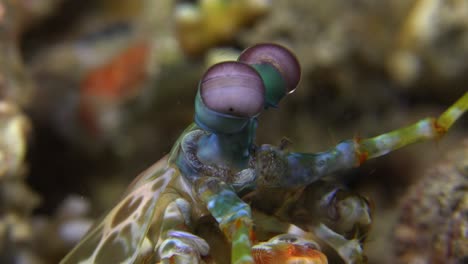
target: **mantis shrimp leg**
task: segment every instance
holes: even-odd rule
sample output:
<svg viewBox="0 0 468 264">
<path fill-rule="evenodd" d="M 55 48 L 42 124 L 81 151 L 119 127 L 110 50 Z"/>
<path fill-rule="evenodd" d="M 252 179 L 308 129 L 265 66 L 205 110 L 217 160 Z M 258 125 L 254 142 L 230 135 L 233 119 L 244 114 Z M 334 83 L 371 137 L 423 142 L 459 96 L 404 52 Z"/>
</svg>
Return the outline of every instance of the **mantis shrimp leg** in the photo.
<svg viewBox="0 0 468 264">
<path fill-rule="evenodd" d="M 207 255 L 209 252 L 209 246 L 205 240 L 188 232 L 190 230 L 185 231 L 190 224 L 190 214 L 191 206 L 187 201 L 181 198 L 178 198 L 168 205 L 164 213 L 164 217 L 161 229 L 160 243 L 158 251 L 162 264 L 177 263 L 183 264 L 190 263 L 205 263 L 201 260 L 201 256 Z"/>
<path fill-rule="evenodd" d="M 378 157 L 405 146 L 419 141 L 439 138 L 445 134 L 457 119 L 461 117 L 468 109 L 468 91 L 464 95 L 437 118 L 426 118 L 419 121 L 414 124 L 373 138 L 362 140 L 363 141 L 356 140 L 356 155 L 360 164 L 367 159 Z"/>
<path fill-rule="evenodd" d="M 366 237 L 372 221 L 370 207 L 366 198 L 348 191 L 329 182 L 319 181 L 304 188 L 297 189 L 293 189 L 283 195 L 271 189 L 262 190 L 251 197 L 252 207 L 268 212 L 268 215 L 274 215 L 282 223 L 291 223 L 311 233 L 334 249 L 346 263 L 363 263 L 365 258 L 363 253 L 362 244 Z M 275 196 L 278 196 L 279 204 L 275 204 L 273 208 L 271 202 L 268 207 L 261 207 L 265 200 L 274 200 L 267 193 L 276 193 Z M 258 215 L 262 216 L 264 222 L 272 220 L 266 219 L 261 213 L 255 212 L 254 217 Z M 281 226 L 276 222 L 274 226 Z"/>
<path fill-rule="evenodd" d="M 240 199 L 232 187 L 216 178 L 208 177 L 203 177 L 196 180 L 195 185 L 195 189 L 202 201 L 206 204 L 207 208 L 219 224 L 221 229 L 232 244 L 231 263 L 235 264 L 254 263 L 251 250 L 252 246 L 253 224 L 250 206 Z"/>
<path fill-rule="evenodd" d="M 288 152 L 282 147 L 276 147 L 269 145 L 264 145 L 256 150 L 256 165 L 258 177 L 256 181 L 258 188 L 267 190 L 273 188 L 299 188 L 303 186 L 315 183 L 325 176 L 337 171 L 358 166 L 368 159 L 378 157 L 410 144 L 429 139 L 436 139 L 444 135 L 457 119 L 461 117 L 468 108 L 468 92 L 437 118 L 426 118 L 406 127 L 368 139 L 356 139 L 343 141 L 330 150 L 318 153 L 306 153 Z M 335 208 L 339 210 L 353 212 L 349 215 L 338 214 L 340 218 L 330 221 L 330 216 L 327 222 L 333 226 L 333 229 L 321 222 L 308 228 L 320 238 L 332 246 L 347 263 L 362 263 L 364 259 L 360 242 L 357 238 L 348 239 L 341 234 L 356 224 L 370 225 L 370 216 L 367 202 L 362 197 L 352 196 L 329 199 L 335 195 L 328 196 L 326 192 L 322 193 L 315 190 L 309 193 L 321 193 L 323 198 L 318 201 L 331 201 L 324 203 L 324 208 Z M 280 210 L 287 212 L 296 201 L 288 201 Z M 306 211 L 317 212 L 316 208 L 310 208 L 303 203 Z M 277 214 L 288 217 L 286 213 L 277 212 Z M 349 228 L 336 228 L 341 225 Z M 316 197 L 308 200 L 317 201 Z M 309 199 L 303 197 L 304 201 Z M 261 193 L 259 196 L 264 198 Z"/>
<path fill-rule="evenodd" d="M 334 231 L 324 224 L 321 223 L 316 226 L 313 229 L 314 234 L 321 239 L 331 246 L 340 256 L 345 262 L 349 264 L 360 263 L 365 263 L 365 258 L 361 244 L 358 239 L 347 239 L 343 236 Z"/>
<path fill-rule="evenodd" d="M 345 169 L 356 167 L 369 159 L 378 157 L 400 148 L 420 141 L 439 138 L 445 134 L 457 119 L 461 117 L 468 109 L 468 91 L 441 115 L 437 118 L 426 118 L 406 127 L 399 129 L 374 137 L 366 139 L 353 139 L 343 141 L 333 148 L 325 152 L 313 153 L 306 153 L 290 152 L 284 151 L 280 148 L 269 145 L 264 145 L 258 148 L 256 156 L 259 179 L 256 181 L 260 186 L 285 188 L 290 187 L 298 187 L 307 185 L 320 179 L 329 174 Z"/>
</svg>

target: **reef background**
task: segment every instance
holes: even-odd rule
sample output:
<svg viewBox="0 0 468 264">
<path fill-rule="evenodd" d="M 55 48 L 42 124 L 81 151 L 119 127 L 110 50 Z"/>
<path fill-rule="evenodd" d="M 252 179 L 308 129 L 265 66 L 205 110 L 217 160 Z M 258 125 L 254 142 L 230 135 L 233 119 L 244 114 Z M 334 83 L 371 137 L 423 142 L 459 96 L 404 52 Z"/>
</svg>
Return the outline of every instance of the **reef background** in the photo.
<svg viewBox="0 0 468 264">
<path fill-rule="evenodd" d="M 257 143 L 278 144 L 283 136 L 290 138 L 294 150 L 311 152 L 322 151 L 344 139 L 374 136 L 412 123 L 427 116 L 437 116 L 467 90 L 468 74 L 468 1 L 406 0 L 387 1 L 243 0 L 222 9 L 211 9 L 199 1 L 120 0 L 116 1 L 43 0 L 31 1 L 2 0 L 0 6 L 0 99 L 12 103 L 18 110 L 1 112 L 7 117 L 0 128 L 9 123 L 10 117 L 25 116 L 29 133 L 14 133 L 16 145 L 27 144 L 24 163 L 21 155 L 13 156 L 25 166 L 0 172 L 0 263 L 56 263 L 72 246 L 86 227 L 111 207 L 136 175 L 165 155 L 185 127 L 192 121 L 193 103 L 198 81 L 204 70 L 215 61 L 233 57 L 244 48 L 259 42 L 276 42 L 287 46 L 297 55 L 303 70 L 301 82 L 296 92 L 286 98 L 277 109 L 268 110 L 260 116 Z M 336 176 L 351 188 L 369 197 L 374 206 L 374 224 L 365 249 L 371 263 L 422 263 L 417 261 L 462 259 L 468 255 L 467 237 L 448 236 L 460 248 L 456 253 L 434 250 L 430 238 L 421 246 L 403 250 L 401 244 L 417 245 L 425 230 L 409 234 L 407 225 L 416 230 L 438 214 L 418 214 L 418 208 L 426 199 L 417 186 L 463 186 L 459 198 L 447 197 L 449 204 L 464 204 L 443 215 L 466 227 L 466 194 L 467 187 L 466 157 L 468 120 L 465 115 L 442 140 L 410 146 Z M 3 156 L 11 157 L 14 147 L 1 143 L 13 141 L 2 135 L 0 150 Z M 431 182 L 433 170 L 453 176 Z M 455 166 L 458 170 L 438 170 L 439 166 Z M 426 256 L 428 251 L 437 252 L 438 256 Z"/>
</svg>

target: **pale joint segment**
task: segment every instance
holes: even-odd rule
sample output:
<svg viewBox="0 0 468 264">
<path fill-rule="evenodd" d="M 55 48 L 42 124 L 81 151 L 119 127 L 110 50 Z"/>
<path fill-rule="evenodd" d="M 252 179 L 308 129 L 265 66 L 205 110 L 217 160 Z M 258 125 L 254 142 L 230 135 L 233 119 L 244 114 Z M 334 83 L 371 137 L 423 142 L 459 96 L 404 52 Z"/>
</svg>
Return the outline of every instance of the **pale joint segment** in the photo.
<svg viewBox="0 0 468 264">
<path fill-rule="evenodd" d="M 167 237 L 162 243 L 159 248 L 159 255 L 161 259 L 161 264 L 189 264 L 199 264 L 204 263 L 200 256 L 207 256 L 209 252 L 209 246 L 206 241 L 199 237 L 190 233 L 182 231 L 171 230 L 167 232 Z"/>
<path fill-rule="evenodd" d="M 164 264 L 175 263 L 191 263 L 195 264 L 202 263 L 201 256 L 206 256 L 209 252 L 209 246 L 206 241 L 199 237 L 190 233 L 189 232 L 188 227 L 190 224 L 190 214 L 191 206 L 187 201 L 181 198 L 178 198 L 170 203 L 165 210 L 160 233 L 161 233 L 158 252 L 162 263 Z"/>
<path fill-rule="evenodd" d="M 365 263 L 365 259 L 361 245 L 360 241 L 357 239 L 348 240 L 348 239 L 332 230 L 323 224 L 318 224 L 313 230 L 315 235 L 332 247 L 334 249 L 335 249 L 342 259 L 348 264 L 354 264 Z"/>
<path fill-rule="evenodd" d="M 252 243 L 253 226 L 251 210 L 249 206 L 239 198 L 234 190 L 227 184 L 215 178 L 205 178 L 197 179 L 195 187 L 198 194 L 202 201 L 206 204 L 207 208 L 219 224 L 221 229 L 232 244 L 231 263 L 236 264 L 247 264 L 254 263 L 251 251 Z"/>
</svg>

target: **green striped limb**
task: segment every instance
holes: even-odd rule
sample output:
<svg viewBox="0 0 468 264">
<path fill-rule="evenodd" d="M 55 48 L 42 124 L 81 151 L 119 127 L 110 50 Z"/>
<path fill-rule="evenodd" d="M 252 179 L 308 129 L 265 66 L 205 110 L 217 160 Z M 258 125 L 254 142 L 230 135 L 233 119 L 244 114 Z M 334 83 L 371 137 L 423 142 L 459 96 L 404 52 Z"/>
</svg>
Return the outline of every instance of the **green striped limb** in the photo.
<svg viewBox="0 0 468 264">
<path fill-rule="evenodd" d="M 455 122 L 457 120 L 468 110 L 468 91 L 462 97 L 437 118 L 425 118 L 409 126 L 371 138 L 362 140 L 356 139 L 355 142 L 356 154 L 359 164 L 368 159 L 378 157 L 386 154 L 392 151 L 413 143 L 425 140 L 439 138 L 445 134 Z"/>
<path fill-rule="evenodd" d="M 236 264 L 249 264 L 253 263 L 253 259 L 251 250 L 252 246 L 251 237 L 253 233 L 252 226 L 253 226 L 251 210 L 248 204 L 242 201 L 231 187 L 227 184 L 215 178 L 207 178 L 199 178 L 195 183 L 195 189 L 202 201 L 206 204 L 207 208 L 219 224 L 225 235 L 232 242 L 231 263 Z"/>
<path fill-rule="evenodd" d="M 273 187 L 298 187 L 310 184 L 334 172 L 359 166 L 368 159 L 378 157 L 410 144 L 425 140 L 440 138 L 447 132 L 457 119 L 459 119 L 468 108 L 468 93 L 465 93 L 462 97 L 437 118 L 429 118 L 423 119 L 409 126 L 386 133 L 372 138 L 364 139 L 357 138 L 343 141 L 334 147 L 326 151 L 317 153 L 309 153 L 287 152 L 283 148 L 270 145 L 263 145 L 256 150 L 256 167 L 259 172 L 257 183 L 260 186 Z"/>
</svg>

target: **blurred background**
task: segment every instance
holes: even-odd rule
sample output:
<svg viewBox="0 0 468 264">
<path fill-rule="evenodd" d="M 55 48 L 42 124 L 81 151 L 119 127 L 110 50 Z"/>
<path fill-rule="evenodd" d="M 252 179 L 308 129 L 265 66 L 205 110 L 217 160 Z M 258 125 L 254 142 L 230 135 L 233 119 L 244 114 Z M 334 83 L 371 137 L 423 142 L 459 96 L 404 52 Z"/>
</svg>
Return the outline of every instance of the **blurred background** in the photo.
<svg viewBox="0 0 468 264">
<path fill-rule="evenodd" d="M 90 1 L 68 0 L 1 0 L 0 9 L 0 263 L 57 263 L 97 217 L 113 206 L 135 176 L 165 155 L 185 127 L 192 122 L 194 98 L 198 81 L 206 68 L 216 62 L 235 58 L 245 48 L 260 42 L 275 42 L 286 46 L 297 55 L 302 67 L 302 79 L 296 92 L 285 98 L 278 109 L 268 110 L 260 116 L 257 144 L 278 144 L 285 135 L 293 142 L 292 150 L 308 152 L 323 151 L 344 139 L 374 136 L 410 124 L 428 116 L 437 116 L 467 91 L 468 75 L 468 0 L 388 0 L 382 1 L 360 0 L 240 0 L 236 1 L 216 0 L 183 1 L 169 0 L 100 0 Z M 365 247 L 370 263 L 460 263 L 468 259 L 468 193 L 467 119 L 465 115 L 443 139 L 411 146 L 337 176 L 344 184 L 368 197 L 374 204 L 374 225 Z"/>
</svg>

